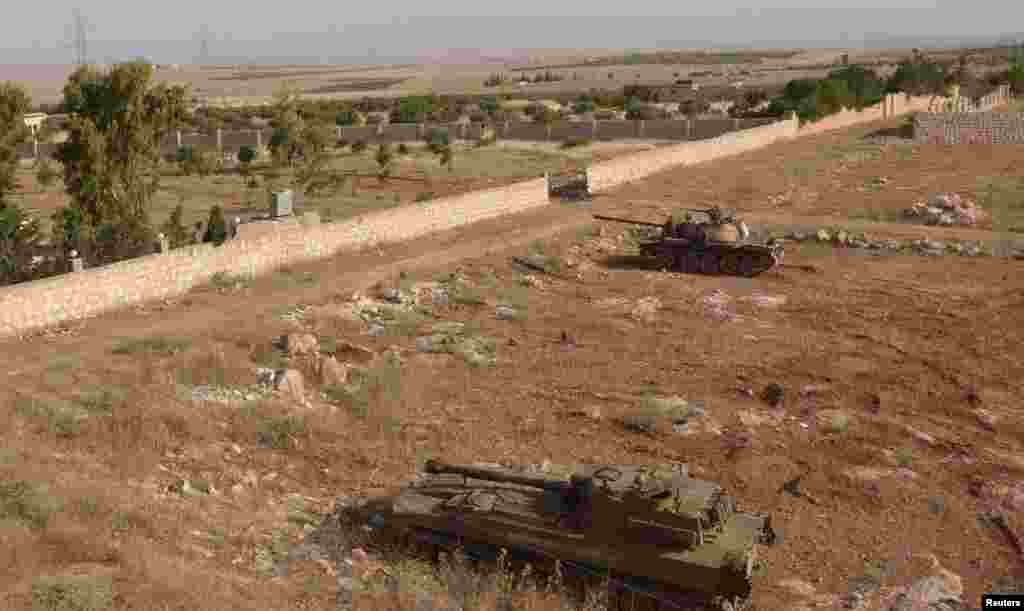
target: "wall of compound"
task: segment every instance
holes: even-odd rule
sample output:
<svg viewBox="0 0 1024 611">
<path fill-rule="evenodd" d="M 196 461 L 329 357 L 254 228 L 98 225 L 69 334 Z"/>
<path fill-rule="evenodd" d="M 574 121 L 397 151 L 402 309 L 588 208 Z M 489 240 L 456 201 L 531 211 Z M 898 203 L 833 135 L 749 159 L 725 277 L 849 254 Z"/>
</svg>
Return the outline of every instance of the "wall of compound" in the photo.
<svg viewBox="0 0 1024 611">
<path fill-rule="evenodd" d="M 977 112 L 975 113 L 918 113 L 914 119 L 914 140 L 919 143 L 936 144 L 1024 144 L 1024 113 L 998 112 Z"/>
<path fill-rule="evenodd" d="M 199 245 L 42 280 L 0 288 L 0 335 L 9 335 L 98 314 L 132 304 L 179 295 L 210 280 L 216 273 L 260 274 L 285 265 L 327 257 L 344 250 L 366 247 L 377 243 L 401 241 L 502 215 L 525 211 L 549 203 L 546 180 L 536 179 L 508 186 L 378 212 L 341 223 L 304 225 L 295 223 L 281 223 L 218 246 Z M 709 139 L 666 146 L 592 165 L 589 171 L 592 191 L 602 191 L 677 166 L 704 162 L 746 152 L 784 140 L 890 116 L 928 105 L 928 100 L 891 95 L 876 108 L 844 112 L 801 128 L 795 118 L 721 134 Z"/>
<path fill-rule="evenodd" d="M 407 240 L 418 236 L 544 205 L 549 201 L 545 179 L 541 178 L 501 188 L 467 194 L 380 212 L 342 223 L 313 225 L 283 224 L 256 238 L 232 240 L 220 246 L 198 245 L 0 289 L 0 335 L 9 335 L 70 320 L 83 318 L 132 304 L 179 295 L 210 280 L 218 272 L 234 274 L 260 274 L 288 264 L 326 257 L 343 250 L 365 247 L 378 243 Z"/>
</svg>

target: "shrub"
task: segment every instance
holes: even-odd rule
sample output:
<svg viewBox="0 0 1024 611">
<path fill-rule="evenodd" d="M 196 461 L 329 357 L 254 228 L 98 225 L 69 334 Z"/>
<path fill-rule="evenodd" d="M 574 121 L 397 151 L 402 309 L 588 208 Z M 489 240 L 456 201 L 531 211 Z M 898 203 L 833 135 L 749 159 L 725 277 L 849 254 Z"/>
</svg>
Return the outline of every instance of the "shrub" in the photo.
<svg viewBox="0 0 1024 611">
<path fill-rule="evenodd" d="M 42 576 L 35 579 L 31 585 L 32 611 L 101 611 L 110 607 L 113 603 L 113 582 L 111 576 L 73 575 L 64 575 L 60 576 Z"/>
<path fill-rule="evenodd" d="M 360 153 L 364 151 L 367 147 L 367 141 L 359 139 L 352 143 L 351 147 L 352 153 Z"/>
<path fill-rule="evenodd" d="M 214 205 L 211 209 L 205 232 L 203 238 L 203 243 L 214 243 L 216 246 L 222 244 L 227 238 L 227 226 L 223 211 L 220 205 Z"/>
</svg>

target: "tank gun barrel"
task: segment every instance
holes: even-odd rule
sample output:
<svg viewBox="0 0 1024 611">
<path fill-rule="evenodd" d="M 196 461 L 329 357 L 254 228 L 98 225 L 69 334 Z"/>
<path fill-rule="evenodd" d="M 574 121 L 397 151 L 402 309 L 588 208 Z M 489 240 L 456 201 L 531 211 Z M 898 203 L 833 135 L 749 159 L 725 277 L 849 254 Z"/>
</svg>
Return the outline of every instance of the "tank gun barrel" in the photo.
<svg viewBox="0 0 1024 611">
<path fill-rule="evenodd" d="M 634 225 L 663 228 L 664 224 L 662 223 L 649 222 L 602 215 L 592 215 L 595 219 Z"/>
<path fill-rule="evenodd" d="M 427 473 L 436 474 L 454 474 L 481 480 L 511 483 L 542 489 L 559 491 L 571 487 L 568 482 L 527 475 L 514 474 L 486 468 L 449 464 L 434 460 L 428 460 L 425 464 L 424 469 Z"/>
</svg>

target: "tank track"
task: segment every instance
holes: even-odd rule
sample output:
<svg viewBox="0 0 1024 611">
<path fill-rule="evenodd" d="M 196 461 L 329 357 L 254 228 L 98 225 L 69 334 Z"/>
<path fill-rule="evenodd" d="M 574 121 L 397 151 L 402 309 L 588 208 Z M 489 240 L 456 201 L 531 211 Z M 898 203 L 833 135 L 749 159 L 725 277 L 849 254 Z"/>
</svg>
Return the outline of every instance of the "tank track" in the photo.
<svg viewBox="0 0 1024 611">
<path fill-rule="evenodd" d="M 672 261 L 672 269 L 677 272 L 710 275 L 724 275 L 746 277 L 755 277 L 781 264 L 782 251 L 770 246 L 755 244 L 732 244 L 728 243 L 708 244 L 702 248 L 668 247 L 658 242 L 641 245 L 641 251 L 649 255 L 669 257 Z"/>
<path fill-rule="evenodd" d="M 607 611 L 742 611 L 750 606 L 750 595 L 729 597 L 713 596 L 698 591 L 682 590 L 677 587 L 652 580 L 628 575 L 607 572 L 581 563 L 555 559 L 542 551 L 514 548 L 508 550 L 507 562 L 513 567 L 529 563 L 535 575 L 552 575 L 557 561 L 568 590 L 581 599 L 591 592 L 607 594 Z M 441 553 L 452 554 L 459 550 L 474 561 L 486 564 L 498 560 L 502 550 L 491 544 L 463 539 L 459 540 L 447 533 L 423 528 L 414 528 L 401 537 L 402 546 L 438 563 Z"/>
</svg>

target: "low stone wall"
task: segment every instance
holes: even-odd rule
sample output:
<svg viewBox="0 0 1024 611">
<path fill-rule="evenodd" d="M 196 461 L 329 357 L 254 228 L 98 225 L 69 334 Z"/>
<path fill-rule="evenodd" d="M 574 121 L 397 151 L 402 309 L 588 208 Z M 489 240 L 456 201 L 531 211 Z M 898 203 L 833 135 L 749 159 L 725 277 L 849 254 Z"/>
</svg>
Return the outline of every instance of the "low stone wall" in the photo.
<svg viewBox="0 0 1024 611">
<path fill-rule="evenodd" d="M 16 285 L 0 289 L 0 335 L 10 335 L 71 320 L 84 318 L 128 305 L 180 295 L 209 280 L 217 273 L 260 274 L 288 264 L 322 258 L 344 250 L 370 246 L 379 243 L 407 240 L 418 236 L 544 205 L 549 202 L 545 180 L 541 178 L 504 187 L 384 211 L 337 224 L 305 225 L 290 223 L 274 226 L 258 237 L 228 241 L 221 246 L 199 245 L 120 262 L 107 266 Z"/>
<path fill-rule="evenodd" d="M 1024 144 L 1024 113 L 998 112 L 978 112 L 976 113 L 918 113 L 914 119 L 914 140 L 920 144 Z"/>
</svg>

